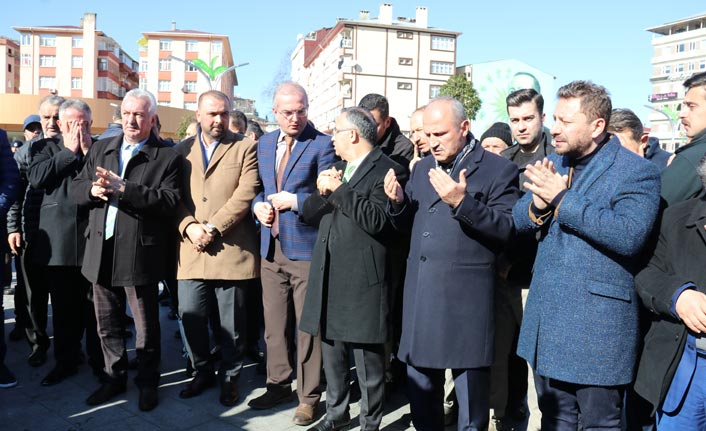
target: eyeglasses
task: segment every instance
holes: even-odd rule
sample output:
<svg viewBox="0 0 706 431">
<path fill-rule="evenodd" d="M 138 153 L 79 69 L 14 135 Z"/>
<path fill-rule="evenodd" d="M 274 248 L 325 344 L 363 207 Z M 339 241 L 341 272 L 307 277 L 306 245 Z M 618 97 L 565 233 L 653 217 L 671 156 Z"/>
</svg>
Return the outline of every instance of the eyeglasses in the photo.
<svg viewBox="0 0 706 431">
<path fill-rule="evenodd" d="M 308 108 L 304 108 L 299 110 L 294 111 L 288 110 L 278 110 L 277 112 L 287 119 L 293 118 L 296 114 L 297 117 L 306 117 L 308 114 Z"/>
<path fill-rule="evenodd" d="M 356 130 L 355 128 L 351 128 L 339 129 L 335 128 L 332 130 L 332 134 L 335 135 L 340 132 L 350 131 L 352 130 Z"/>
</svg>

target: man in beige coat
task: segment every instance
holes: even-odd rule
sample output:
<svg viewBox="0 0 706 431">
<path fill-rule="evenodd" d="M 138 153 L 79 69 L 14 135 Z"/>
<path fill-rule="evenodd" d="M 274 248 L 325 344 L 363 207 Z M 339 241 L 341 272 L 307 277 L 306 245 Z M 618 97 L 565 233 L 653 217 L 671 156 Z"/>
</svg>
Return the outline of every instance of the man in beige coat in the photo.
<svg viewBox="0 0 706 431">
<path fill-rule="evenodd" d="M 259 275 L 259 263 L 256 228 L 249 208 L 260 187 L 256 156 L 256 143 L 252 140 L 228 130 L 231 102 L 226 95 L 218 91 L 208 91 L 199 97 L 196 117 L 199 124 L 196 136 L 183 141 L 176 148 L 185 158 L 184 177 L 184 198 L 177 217 L 181 242 L 179 250 L 178 275 L 179 309 L 183 323 L 188 353 L 196 371 L 195 377 L 180 394 L 181 399 L 197 396 L 215 383 L 213 364 L 209 360 L 208 316 L 217 305 L 220 318 L 222 358 L 219 373 L 221 384 L 220 403 L 227 406 L 235 405 L 239 397 L 236 384 L 243 361 L 243 346 L 235 327 L 236 290 Z"/>
</svg>

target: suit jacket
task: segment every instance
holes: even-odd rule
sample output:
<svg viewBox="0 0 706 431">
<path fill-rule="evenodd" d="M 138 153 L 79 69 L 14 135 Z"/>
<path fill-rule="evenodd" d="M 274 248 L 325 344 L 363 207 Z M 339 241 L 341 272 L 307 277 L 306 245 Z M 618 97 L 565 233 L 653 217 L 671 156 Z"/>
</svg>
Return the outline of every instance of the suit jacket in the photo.
<svg viewBox="0 0 706 431">
<path fill-rule="evenodd" d="M 384 188 L 384 178 L 389 169 L 393 168 L 404 178 L 404 168 L 392 161 L 377 146 L 360 164 L 349 182 L 343 184 L 327 197 L 313 192 L 305 202 L 301 212 L 302 218 L 313 225 L 319 225 L 318 238 L 314 250 L 303 311 L 299 329 L 316 336 L 321 325 L 323 338 L 355 343 L 383 343 L 388 341 L 390 275 L 388 271 L 390 244 L 394 234 L 385 209 L 387 200 Z M 344 172 L 347 162 L 341 162 L 333 166 Z"/>
<path fill-rule="evenodd" d="M 85 242 L 85 232 L 88 221 L 88 209 L 77 205 L 70 197 L 73 180 L 84 166 L 84 160 L 65 147 L 62 139 L 46 139 L 35 144 L 41 151 L 33 155 L 28 172 L 28 179 L 33 189 L 43 189 L 44 195 L 39 213 L 39 227 L 33 239 L 31 258 L 33 262 L 42 265 L 80 267 L 83 261 Z"/>
<path fill-rule="evenodd" d="M 706 294 L 706 272 L 703 267 L 706 259 L 706 200 L 702 197 L 675 204 L 666 210 L 662 220 L 658 244 L 648 266 L 636 276 L 636 288 L 644 305 L 651 313 L 653 321 L 645 340 L 635 383 L 635 390 L 655 407 L 660 406 L 667 412 L 673 412 L 678 408 L 686 392 L 696 367 L 696 351 L 694 345 L 687 345 L 687 327 L 672 314 L 672 300 L 678 289 L 688 282 L 695 284 L 697 290 Z"/>
<path fill-rule="evenodd" d="M 623 148 L 614 136 L 597 152 L 565 195 L 562 202 L 551 218 L 544 223 L 522 325 L 517 354 L 527 360 L 538 375 L 576 384 L 610 386 L 627 384 L 632 381 L 639 337 L 638 316 L 639 305 L 634 288 L 634 275 L 643 263 L 640 254 L 651 232 L 659 207 L 659 172 L 655 165 Z M 512 210 L 518 232 L 536 232 L 540 227 L 529 218 L 529 208 L 533 193 L 527 192 Z M 568 175 L 570 159 L 554 154 L 549 156 L 560 174 Z"/>
<path fill-rule="evenodd" d="M 453 209 L 441 200 L 429 181 L 428 172 L 436 165 L 433 157 L 424 158 L 416 164 L 405 187 L 405 200 L 402 208 L 396 205 L 388 207 L 396 227 L 402 230 L 411 230 L 411 241 L 404 288 L 402 332 L 398 356 L 404 362 L 419 367 L 438 368 L 473 368 L 490 366 L 493 360 L 494 319 L 493 310 L 495 279 L 495 258 L 513 232 L 511 210 L 519 195 L 517 165 L 484 150 L 475 139 L 475 146 L 453 170 L 451 176 L 457 182 L 461 170 L 466 169 L 467 188 L 465 197 L 459 206 Z"/>
<path fill-rule="evenodd" d="M 202 149 L 198 137 L 193 137 L 181 142 L 175 149 L 184 157 L 183 180 L 183 197 L 177 213 L 178 231 L 180 237 L 178 279 L 235 280 L 245 280 L 259 277 L 259 262 L 256 227 L 249 208 L 260 187 L 257 168 L 256 142 L 239 134 L 228 131 L 216 148 L 205 172 Z M 214 225 L 221 235 L 216 235 L 213 241 L 200 253 L 194 250 L 193 245 L 186 235 L 186 229 L 189 224 L 208 222 Z"/>
<path fill-rule="evenodd" d="M 316 181 L 320 172 L 331 167 L 337 159 L 331 141 L 331 137 L 320 132 L 308 124 L 298 137 L 285 169 L 282 182 L 282 190 L 296 194 L 298 208 L 302 208 L 304 202 L 312 192 L 317 192 Z M 290 260 L 310 260 L 318 229 L 303 222 L 296 211 L 285 211 L 279 214 L 279 236 L 283 254 Z M 253 201 L 253 206 L 259 202 L 265 202 L 268 196 L 277 192 L 276 181 L 276 144 L 280 133 L 279 129 L 262 136 L 258 144 L 257 154 L 259 173 L 264 188 Z M 267 257 L 269 250 L 271 233 L 269 228 L 261 226 L 261 242 L 260 253 L 262 257 Z"/>
<path fill-rule="evenodd" d="M 173 265 L 174 254 L 173 243 L 176 209 L 181 196 L 181 171 L 183 163 L 180 155 L 160 142 L 153 134 L 137 154 L 130 159 L 125 169 L 125 189 L 119 200 L 114 235 L 114 252 L 111 282 L 113 286 L 136 286 L 156 283 L 168 276 Z M 91 197 L 90 193 L 97 166 L 119 173 L 119 158 L 123 134 L 96 142 L 88 153 L 84 167 L 74 180 L 71 196 L 77 204 L 89 207 L 89 225 L 85 233 L 87 238 L 85 257 L 81 271 L 90 282 L 97 283 L 104 243 L 105 220 L 109 203 Z"/>
</svg>

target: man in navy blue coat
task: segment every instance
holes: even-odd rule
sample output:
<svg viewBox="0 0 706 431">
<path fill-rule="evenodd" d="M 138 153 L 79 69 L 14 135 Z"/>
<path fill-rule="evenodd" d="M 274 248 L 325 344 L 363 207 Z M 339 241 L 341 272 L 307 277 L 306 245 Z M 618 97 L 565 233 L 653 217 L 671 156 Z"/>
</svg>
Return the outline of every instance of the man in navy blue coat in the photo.
<svg viewBox="0 0 706 431">
<path fill-rule="evenodd" d="M 518 198 L 518 167 L 511 162 L 484 150 L 471 133 L 463 105 L 455 99 L 443 97 L 432 100 L 424 110 L 423 131 L 429 138 L 432 157 L 424 158 L 417 163 L 403 191 L 393 171 L 389 171 L 385 180 L 385 190 L 390 202 L 388 209 L 396 228 L 412 232 L 404 289 L 402 334 L 398 354 L 399 359 L 407 364 L 408 390 L 414 426 L 419 430 L 442 430 L 444 425 L 443 404 L 444 369 L 452 369 L 459 406 L 458 428 L 465 430 L 485 430 L 489 421 L 489 368 L 493 360 L 494 321 L 493 308 L 495 281 L 495 259 L 513 232 L 511 209 Z"/>
<path fill-rule="evenodd" d="M 639 337 L 638 316 L 639 303 L 634 288 L 634 275 L 643 263 L 641 252 L 651 232 L 659 207 L 659 171 L 654 164 L 623 148 L 617 138 L 611 138 L 607 131 L 611 110 L 611 100 L 605 88 L 586 81 L 574 81 L 559 89 L 551 132 L 555 142 L 556 153 L 527 167 L 525 187 L 529 190 L 512 210 L 518 233 L 541 231 L 541 235 L 518 345 L 518 354 L 529 362 L 534 370 L 539 407 L 542 412 L 542 430 L 577 430 L 579 413 L 584 429 L 621 430 L 621 408 L 625 388 L 633 379 Z"/>
</svg>

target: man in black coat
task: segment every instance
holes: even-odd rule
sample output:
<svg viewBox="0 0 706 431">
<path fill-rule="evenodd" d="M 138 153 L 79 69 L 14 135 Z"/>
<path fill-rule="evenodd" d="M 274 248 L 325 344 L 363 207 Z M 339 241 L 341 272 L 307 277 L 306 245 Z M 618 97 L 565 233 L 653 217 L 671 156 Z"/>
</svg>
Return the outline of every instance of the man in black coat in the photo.
<svg viewBox="0 0 706 431">
<path fill-rule="evenodd" d="M 128 363 L 123 335 L 125 302 L 127 298 L 133 313 L 137 335 L 136 347 L 138 360 L 138 372 L 135 382 L 140 391 L 138 407 L 145 412 L 158 405 L 157 388 L 159 380 L 160 338 L 158 295 L 158 282 L 166 278 L 173 266 L 174 252 L 172 248 L 175 224 L 175 211 L 180 198 L 181 170 L 182 163 L 179 155 L 160 141 L 151 131 L 155 121 L 157 106 L 153 94 L 140 89 L 134 89 L 127 93 L 121 104 L 123 127 L 123 133 L 116 137 L 98 141 L 89 153 L 84 167 L 73 183 L 72 197 L 77 203 L 90 208 L 85 256 L 81 272 L 93 284 L 95 308 L 107 376 L 103 385 L 85 400 L 88 405 L 99 405 L 126 391 Z"/>
<path fill-rule="evenodd" d="M 92 115 L 90 107 L 82 100 L 72 99 L 63 102 L 59 110 L 59 124 L 62 134 L 58 139 L 47 138 L 36 146 L 42 150 L 33 155 L 28 173 L 29 181 L 33 188 L 45 190 L 39 218 L 39 227 L 34 239 L 33 259 L 37 264 L 45 266 L 46 279 L 51 297 L 54 335 L 54 349 L 56 365 L 40 383 L 44 386 L 51 386 L 76 373 L 77 365 L 80 361 L 82 336 L 85 328 L 88 360 L 96 375 L 100 375 L 103 363 L 96 331 L 96 323 L 91 300 L 91 285 L 80 272 L 85 244 L 84 234 L 88 219 L 88 210 L 77 206 L 69 197 L 73 179 L 83 167 L 85 157 L 92 144 L 90 133 Z"/>
<path fill-rule="evenodd" d="M 377 127 L 377 134 L 375 145 L 379 147 L 386 156 L 407 169 L 414 156 L 414 150 L 413 145 L 409 139 L 402 134 L 399 126 L 395 118 L 389 116 L 389 102 L 384 96 L 374 93 L 370 93 L 363 97 L 360 101 L 358 106 L 363 108 L 369 111 L 375 120 Z"/>
<path fill-rule="evenodd" d="M 634 387 L 637 392 L 652 404 L 657 412 L 657 425 L 660 430 L 706 429 L 706 339 L 703 335 L 706 331 L 706 273 L 703 268 L 706 257 L 706 199 L 702 196 L 672 205 L 664 212 L 658 244 L 648 266 L 636 276 L 636 288 L 645 306 L 651 313 L 653 321 L 645 340 Z M 697 170 L 702 183 L 706 184 L 706 162 L 702 161 Z"/>
<path fill-rule="evenodd" d="M 383 154 L 373 143 L 375 139 L 375 122 L 371 115 L 362 108 L 352 107 L 343 111 L 337 119 L 333 135 L 336 152 L 344 161 L 321 173 L 317 181 L 318 193 L 312 194 L 303 204 L 302 217 L 308 223 L 319 226 L 318 238 L 314 249 L 305 303 L 299 329 L 316 336 L 321 328 L 323 365 L 327 381 L 327 411 L 325 419 L 310 430 L 329 431 L 342 428 L 350 423 L 349 409 L 349 369 L 348 350 L 352 348 L 362 394 L 360 420 L 361 429 L 374 430 L 379 428 L 383 412 L 385 358 L 383 345 L 389 339 L 389 271 L 391 225 L 385 210 L 387 199 L 383 186 L 384 176 L 391 168 L 404 177 L 404 169 Z"/>
</svg>

